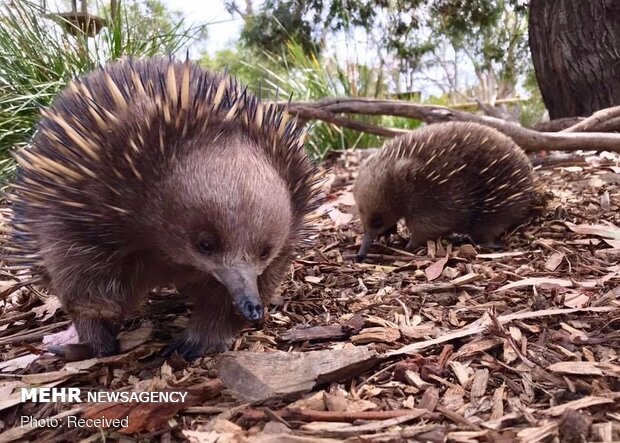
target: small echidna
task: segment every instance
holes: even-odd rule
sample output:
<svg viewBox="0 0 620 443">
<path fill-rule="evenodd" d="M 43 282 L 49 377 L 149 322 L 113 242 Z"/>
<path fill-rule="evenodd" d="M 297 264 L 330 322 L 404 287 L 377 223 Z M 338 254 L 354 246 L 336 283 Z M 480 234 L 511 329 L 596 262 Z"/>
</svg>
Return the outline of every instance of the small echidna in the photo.
<svg viewBox="0 0 620 443">
<path fill-rule="evenodd" d="M 390 140 L 361 166 L 353 190 L 355 200 L 365 233 L 357 258 L 363 260 L 376 237 L 394 229 L 398 220 L 404 217 L 410 236 L 407 248 L 411 249 L 439 236 L 454 233 L 469 235 L 472 240 L 481 244 L 491 244 L 506 230 L 525 219 L 531 209 L 533 182 L 531 163 L 523 151 L 508 137 L 489 127 L 474 123 L 451 122 L 434 124 Z"/>
<path fill-rule="evenodd" d="M 192 298 L 194 306 L 190 324 L 182 336 L 167 349 L 188 358 L 228 349 L 243 325 L 263 318 L 264 307 L 289 269 L 297 246 L 306 238 L 307 214 L 315 206 L 316 170 L 304 151 L 304 130 L 274 103 L 263 103 L 227 77 L 205 71 L 193 62 L 154 58 L 116 62 L 74 81 L 44 113 L 30 146 L 16 154 L 20 167 L 13 189 L 13 212 L 8 251 L 10 261 L 25 263 L 59 299 L 75 325 L 81 343 L 52 349 L 69 360 L 116 353 L 118 324 L 152 288 L 173 284 L 180 292 Z"/>
</svg>

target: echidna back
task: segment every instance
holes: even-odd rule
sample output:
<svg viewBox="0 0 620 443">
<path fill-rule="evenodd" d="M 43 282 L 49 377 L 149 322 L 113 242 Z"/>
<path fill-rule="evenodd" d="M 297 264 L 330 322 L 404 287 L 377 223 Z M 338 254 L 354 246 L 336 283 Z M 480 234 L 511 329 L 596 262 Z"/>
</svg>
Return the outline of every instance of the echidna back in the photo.
<svg viewBox="0 0 620 443">
<path fill-rule="evenodd" d="M 367 174 L 376 177 L 378 188 L 385 188 L 374 198 L 378 203 L 381 199 L 405 206 L 403 211 L 420 221 L 420 228 L 433 226 L 454 228 L 461 232 L 492 233 L 506 229 L 512 220 L 520 220 L 530 211 L 533 183 L 530 163 L 524 152 L 508 137 L 489 127 L 474 123 L 451 122 L 430 125 L 421 129 L 388 141 L 367 167 L 369 171 L 374 168 L 377 172 Z"/>
</svg>

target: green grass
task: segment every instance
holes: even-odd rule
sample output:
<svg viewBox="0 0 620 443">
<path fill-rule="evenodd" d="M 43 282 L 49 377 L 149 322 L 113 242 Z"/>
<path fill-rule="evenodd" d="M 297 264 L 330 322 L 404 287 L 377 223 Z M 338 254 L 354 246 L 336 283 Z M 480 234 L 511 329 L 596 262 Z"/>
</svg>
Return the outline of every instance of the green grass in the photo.
<svg viewBox="0 0 620 443">
<path fill-rule="evenodd" d="M 29 142 L 39 118 L 41 108 L 46 107 L 71 79 L 98 66 L 125 56 L 148 56 L 173 54 L 200 32 L 198 28 L 187 28 L 182 21 L 177 22 L 164 32 L 157 28 L 138 26 L 136 20 L 128 15 L 128 9 L 122 2 L 114 18 L 104 11 L 103 16 L 112 24 L 104 29 L 94 38 L 88 38 L 83 34 L 76 37 L 48 17 L 48 12 L 36 4 L 22 0 L 14 0 L 11 7 L 5 7 L 0 10 L 0 180 L 5 181 L 11 177 L 15 166 L 11 156 L 12 150 L 21 148 Z"/>
</svg>

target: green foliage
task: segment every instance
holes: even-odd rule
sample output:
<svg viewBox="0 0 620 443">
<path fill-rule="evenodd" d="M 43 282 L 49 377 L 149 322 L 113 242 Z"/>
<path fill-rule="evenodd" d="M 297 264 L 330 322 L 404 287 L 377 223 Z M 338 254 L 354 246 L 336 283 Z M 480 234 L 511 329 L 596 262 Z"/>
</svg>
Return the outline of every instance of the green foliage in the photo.
<svg viewBox="0 0 620 443">
<path fill-rule="evenodd" d="M 114 18 L 113 32 L 121 45 L 116 52 L 125 51 L 120 55 L 158 55 L 176 52 L 184 44 L 190 40 L 199 41 L 206 39 L 207 35 L 207 26 L 195 26 L 188 29 L 180 12 L 168 9 L 164 2 L 160 0 L 131 0 L 121 3 L 122 7 L 117 13 L 117 17 L 112 17 L 112 11 L 104 4 L 99 12 L 108 18 Z M 109 38 L 106 46 L 112 48 Z"/>
<path fill-rule="evenodd" d="M 465 52 L 473 64 L 478 76 L 493 71 L 500 84 L 500 97 L 511 94 L 519 76 L 525 73 L 529 66 L 529 49 L 527 45 L 527 11 L 521 0 L 469 0 L 462 2 L 451 0 L 437 0 L 432 4 L 430 16 L 435 18 L 430 22 L 435 34 L 448 40 L 455 49 Z"/>
<path fill-rule="evenodd" d="M 265 65 L 269 64 L 272 71 L 282 72 L 282 67 L 278 65 L 272 65 L 264 55 L 257 53 L 251 49 L 238 44 L 235 48 L 228 48 L 222 49 L 216 52 L 213 57 L 205 54 L 199 59 L 198 63 L 204 67 L 214 71 L 222 72 L 225 71 L 229 74 L 237 78 L 238 81 L 248 87 L 250 91 L 257 93 L 260 87 Z"/>
<path fill-rule="evenodd" d="M 306 54 L 315 53 L 324 46 L 326 35 L 341 31 L 348 36 L 355 27 L 380 36 L 377 51 L 382 53 L 382 59 L 392 60 L 402 73 L 410 74 L 428 68 L 451 69 L 454 73 L 447 73 L 449 86 L 453 90 L 458 88 L 457 79 L 461 77 L 462 66 L 454 66 L 454 60 L 442 59 L 447 44 L 460 54 L 459 59 L 469 59 L 479 80 L 492 77 L 494 81 L 483 93 L 496 89 L 499 98 L 511 95 L 518 80 L 531 64 L 526 40 L 528 0 L 266 0 L 258 11 L 247 10 L 242 14 L 233 2 L 228 2 L 230 10 L 239 12 L 245 19 L 243 39 L 246 46 L 277 54 L 291 37 L 300 42 Z"/>
<path fill-rule="evenodd" d="M 303 18 L 306 8 L 304 3 L 297 0 L 266 0 L 257 14 L 252 14 L 245 17 L 245 25 L 242 30 L 240 38 L 243 45 L 247 47 L 274 53 L 282 51 L 289 40 L 297 41 L 306 54 L 316 53 L 318 49 L 318 44 L 312 36 L 312 29 L 310 24 Z"/>
<path fill-rule="evenodd" d="M 285 68 L 282 72 L 277 72 L 264 65 L 265 85 L 273 91 L 278 90 L 291 95 L 295 101 L 314 101 L 342 96 L 351 97 L 383 97 L 387 91 L 387 81 L 382 71 L 357 64 L 350 64 L 344 69 L 335 57 L 321 59 L 315 54 L 307 54 L 301 45 L 291 41 L 287 45 L 287 52 L 280 58 Z M 310 155 L 317 160 L 321 160 L 332 151 L 342 150 L 352 148 L 379 147 L 383 140 L 379 137 L 362 133 L 322 122 L 314 122 L 309 126 L 308 148 Z M 408 128 L 412 129 L 420 123 L 409 119 L 389 117 L 357 116 L 356 120 L 376 125 Z M 275 64 L 273 55 L 266 55 L 271 65 Z"/>
<path fill-rule="evenodd" d="M 104 10 L 102 14 L 110 25 L 102 30 L 95 38 L 89 38 L 74 27 L 79 36 L 73 36 L 68 30 L 73 25 L 58 17 L 54 17 L 60 24 L 55 24 L 40 6 L 24 0 L 15 0 L 0 10 L 0 176 L 4 178 L 14 170 L 14 164 L 10 156 L 11 151 L 25 146 L 32 135 L 39 117 L 40 109 L 49 105 L 55 96 L 65 87 L 69 80 L 106 62 L 126 56 L 150 56 L 174 53 L 203 30 L 195 28 L 187 29 L 182 21 L 170 22 L 171 16 L 167 15 L 160 2 L 148 1 L 146 6 L 152 8 L 147 18 L 137 20 L 143 4 L 136 1 L 121 5 L 116 12 L 116 18 Z"/>
<path fill-rule="evenodd" d="M 542 121 L 542 118 L 546 111 L 546 109 L 535 75 L 534 69 L 532 68 L 527 73 L 524 86 L 530 97 L 522 103 L 520 115 L 520 124 L 526 127 L 530 127 Z"/>
<path fill-rule="evenodd" d="M 244 45 L 262 51 L 278 53 L 286 49 L 287 41 L 292 40 L 298 42 L 306 54 L 318 53 L 328 32 L 335 32 L 349 29 L 357 25 L 369 30 L 377 12 L 376 3 L 387 4 L 386 0 L 376 2 L 367 0 L 265 0 L 257 11 L 247 10 L 243 12 L 237 5 L 235 0 L 230 0 L 225 2 L 229 11 L 238 13 L 245 19 L 245 25 L 240 39 Z"/>
</svg>

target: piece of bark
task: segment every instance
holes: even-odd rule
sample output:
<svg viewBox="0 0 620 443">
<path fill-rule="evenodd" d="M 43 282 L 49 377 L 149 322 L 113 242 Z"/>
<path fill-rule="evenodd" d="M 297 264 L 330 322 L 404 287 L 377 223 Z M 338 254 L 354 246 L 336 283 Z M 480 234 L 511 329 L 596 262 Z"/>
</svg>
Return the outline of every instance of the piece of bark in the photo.
<svg viewBox="0 0 620 443">
<path fill-rule="evenodd" d="M 312 327 L 304 326 L 295 327 L 283 333 L 279 338 L 291 343 L 298 342 L 316 340 L 333 340 L 344 339 L 351 335 L 359 332 L 362 328 L 364 324 L 363 316 L 355 315 L 341 325 L 317 326 Z"/>
<path fill-rule="evenodd" d="M 283 397 L 290 398 L 309 391 L 316 385 L 351 377 L 371 367 L 379 361 L 378 354 L 367 347 L 356 347 L 347 349 L 304 352 L 238 352 L 228 352 L 221 355 L 218 363 L 220 376 L 225 386 L 236 399 L 243 401 L 262 401 L 267 399 Z"/>
<path fill-rule="evenodd" d="M 379 342 L 388 343 L 392 343 L 396 341 L 400 338 L 400 334 L 399 330 L 394 328 L 380 327 L 374 327 L 370 328 L 366 328 L 361 331 L 360 334 L 355 336 L 351 338 L 351 341 L 356 344 L 363 344 Z"/>
</svg>

